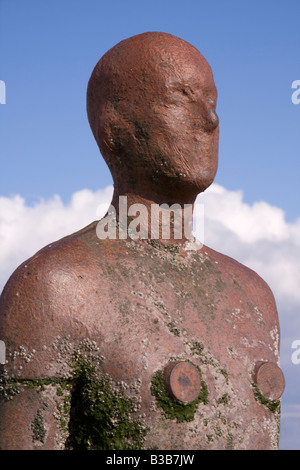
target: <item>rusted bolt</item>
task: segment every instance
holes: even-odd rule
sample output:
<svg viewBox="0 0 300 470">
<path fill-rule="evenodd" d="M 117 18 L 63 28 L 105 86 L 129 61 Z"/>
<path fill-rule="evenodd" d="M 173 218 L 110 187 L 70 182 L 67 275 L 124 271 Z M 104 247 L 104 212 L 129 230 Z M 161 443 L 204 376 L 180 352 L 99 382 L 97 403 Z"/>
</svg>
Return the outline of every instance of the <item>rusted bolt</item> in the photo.
<svg viewBox="0 0 300 470">
<path fill-rule="evenodd" d="M 258 362 L 255 367 L 254 378 L 255 383 L 264 397 L 270 400 L 278 400 L 283 393 L 285 386 L 285 381 L 283 373 L 278 365 L 272 362 Z"/>
<path fill-rule="evenodd" d="M 200 374 L 197 368 L 192 364 L 188 362 L 176 361 L 177 362 L 172 362 L 167 365 L 164 370 L 164 381 L 165 387 L 170 396 L 175 399 L 184 403 L 188 403 L 194 401 L 198 396 L 200 392 L 201 388 L 201 379 Z"/>
</svg>

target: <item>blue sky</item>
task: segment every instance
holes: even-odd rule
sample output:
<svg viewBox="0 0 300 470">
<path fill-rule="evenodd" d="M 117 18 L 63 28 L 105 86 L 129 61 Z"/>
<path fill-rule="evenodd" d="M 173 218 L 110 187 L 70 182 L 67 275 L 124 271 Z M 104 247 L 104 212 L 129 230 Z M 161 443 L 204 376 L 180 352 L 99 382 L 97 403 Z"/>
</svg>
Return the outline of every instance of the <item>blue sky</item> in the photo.
<svg viewBox="0 0 300 470">
<path fill-rule="evenodd" d="M 30 204 L 42 197 L 49 197 L 54 193 L 60 194 L 64 201 L 68 201 L 74 191 L 84 188 L 96 189 L 111 181 L 110 175 L 98 151 L 87 122 L 85 104 L 87 82 L 94 66 L 103 53 L 119 41 L 129 36 L 151 30 L 165 31 L 181 37 L 197 47 L 212 66 L 219 95 L 217 110 L 220 118 L 220 162 L 216 181 L 229 189 L 242 189 L 247 203 L 264 200 L 283 209 L 289 221 L 299 217 L 299 168 L 300 162 L 299 139 L 300 105 L 291 104 L 292 82 L 300 78 L 299 61 L 299 22 L 300 4 L 298 0 L 241 2 L 237 0 L 207 2 L 194 0 L 165 0 L 146 2 L 131 0 L 96 1 L 60 0 L 43 1 L 37 0 L 0 0 L 0 42 L 1 46 L 0 79 L 6 82 L 6 105 L 0 107 L 0 149 L 1 159 L 0 194 L 7 196 L 20 192 Z"/>
<path fill-rule="evenodd" d="M 94 207 L 88 213 L 88 204 L 95 204 L 97 192 L 112 184 L 110 174 L 100 154 L 89 127 L 86 114 L 86 94 L 87 82 L 97 61 L 111 47 L 127 37 L 147 31 L 164 31 L 183 38 L 198 48 L 212 67 L 219 96 L 217 110 L 220 120 L 219 168 L 215 181 L 219 187 L 212 194 L 207 207 L 215 210 L 217 225 L 211 224 L 217 233 L 209 232 L 219 251 L 226 252 L 255 268 L 270 283 L 278 302 L 282 328 L 283 366 L 287 381 L 287 392 L 283 401 L 286 419 L 282 423 L 282 448 L 300 448 L 300 431 L 299 366 L 292 365 L 290 359 L 291 340 L 300 339 L 300 299 L 298 284 L 300 272 L 300 183 L 300 149 L 299 140 L 300 106 L 292 103 L 292 82 L 300 79 L 299 45 L 300 41 L 300 0 L 242 2 L 238 0 L 215 0 L 211 2 L 199 0 L 154 0 L 146 2 L 134 0 L 25 0 L 0 0 L 0 79 L 6 83 L 6 105 L 0 104 L 0 262 L 3 272 L 0 276 L 0 285 L 18 264 L 47 242 L 59 234 L 52 228 L 55 213 L 60 227 L 70 233 L 65 221 L 79 219 L 81 228 L 85 212 L 94 219 Z M 249 225 L 239 226 L 246 217 L 250 223 L 258 225 L 255 243 L 249 244 Z M 17 194 L 24 198 L 23 203 L 13 197 Z M 233 217 L 231 231 L 229 227 L 230 211 Z M 60 196 L 60 200 L 53 200 L 54 193 Z M 80 212 L 75 208 L 80 199 Z M 270 230 L 265 229 L 270 219 Z"/>
</svg>

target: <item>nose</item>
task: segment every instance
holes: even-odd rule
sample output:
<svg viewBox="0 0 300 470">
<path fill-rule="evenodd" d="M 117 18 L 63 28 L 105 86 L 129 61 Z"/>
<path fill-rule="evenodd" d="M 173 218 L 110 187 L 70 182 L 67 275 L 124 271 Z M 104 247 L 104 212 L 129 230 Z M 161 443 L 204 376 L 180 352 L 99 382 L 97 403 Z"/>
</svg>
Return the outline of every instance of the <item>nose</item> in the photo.
<svg viewBox="0 0 300 470">
<path fill-rule="evenodd" d="M 211 126 L 214 130 L 219 124 L 219 118 L 215 110 L 211 110 L 209 113 L 208 120 L 211 124 Z"/>
<path fill-rule="evenodd" d="M 209 132 L 213 131 L 214 130 L 218 127 L 219 123 L 219 118 L 215 110 L 209 109 L 208 109 L 205 115 L 204 120 L 204 129 Z"/>
</svg>

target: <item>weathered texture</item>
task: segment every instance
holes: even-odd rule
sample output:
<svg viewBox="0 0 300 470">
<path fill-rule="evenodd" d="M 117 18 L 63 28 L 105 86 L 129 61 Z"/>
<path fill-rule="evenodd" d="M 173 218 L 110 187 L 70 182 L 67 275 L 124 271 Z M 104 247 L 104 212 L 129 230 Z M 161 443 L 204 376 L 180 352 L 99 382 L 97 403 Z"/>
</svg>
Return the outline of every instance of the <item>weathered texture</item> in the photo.
<svg viewBox="0 0 300 470">
<path fill-rule="evenodd" d="M 278 445 L 280 402 L 283 384 L 278 368 L 271 365 L 264 373 L 265 363 L 279 364 L 279 326 L 274 298 L 268 286 L 256 273 L 232 259 L 205 246 L 200 248 L 184 239 L 178 241 L 115 239 L 100 240 L 96 234 L 97 221 L 84 229 L 44 248 L 18 268 L 8 282 L 0 299 L 0 337 L 6 344 L 7 365 L 2 366 L 1 391 L 0 447 L 4 449 L 251 449 L 276 449 Z M 217 157 L 217 127 L 210 125 L 203 102 L 205 93 L 216 95 L 210 68 L 197 50 L 183 41 L 161 33 L 149 33 L 122 43 L 105 57 L 92 76 L 89 88 L 89 118 L 98 143 L 105 146 L 103 152 L 116 180 L 114 201 L 121 194 L 127 194 L 132 201 L 192 202 L 196 194 L 208 186 L 215 176 Z M 185 369 L 196 371 L 194 391 L 187 403 L 175 399 L 177 385 L 166 385 L 170 377 L 165 371 L 172 362 L 189 364 Z M 120 95 L 115 96 L 115 111 L 122 109 L 117 130 L 112 123 L 111 100 L 102 96 L 97 79 L 111 90 L 104 78 L 107 67 L 125 78 L 120 84 Z M 156 180 L 153 172 L 158 163 L 152 150 L 141 152 L 149 138 L 150 143 L 162 149 L 166 165 L 159 166 Z M 135 114 L 147 118 L 147 127 L 134 124 Z M 170 128 L 174 128 L 174 142 L 179 150 L 169 149 Z M 121 146 L 121 136 L 135 125 L 135 130 Z M 171 88 L 177 97 L 172 103 L 165 100 Z M 136 76 L 147 84 L 136 91 Z M 162 70 L 169 69 L 169 61 L 173 72 L 159 78 Z M 197 108 L 199 119 L 196 126 L 192 110 Z M 158 121 L 152 123 L 153 115 L 148 108 L 154 108 Z M 178 97 L 179 90 L 186 88 L 189 94 Z M 117 70 L 111 57 L 120 57 Z M 157 86 L 157 107 L 152 103 Z M 182 64 L 190 64 L 182 76 Z M 126 126 L 120 120 L 127 111 Z M 131 106 L 126 110 L 125 97 Z M 121 154 L 128 144 L 127 155 Z M 132 66 L 132 75 L 126 75 Z"/>
</svg>

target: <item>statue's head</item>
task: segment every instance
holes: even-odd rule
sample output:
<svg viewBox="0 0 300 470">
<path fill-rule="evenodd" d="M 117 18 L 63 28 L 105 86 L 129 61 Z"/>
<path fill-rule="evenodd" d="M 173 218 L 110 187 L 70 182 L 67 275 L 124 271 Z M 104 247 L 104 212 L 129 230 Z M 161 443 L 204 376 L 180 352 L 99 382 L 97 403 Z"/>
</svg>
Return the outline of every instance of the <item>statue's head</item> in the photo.
<svg viewBox="0 0 300 470">
<path fill-rule="evenodd" d="M 149 32 L 134 36 L 119 43 L 108 51 L 97 63 L 89 81 L 87 95 L 87 109 L 90 125 L 103 157 L 107 163 L 119 192 L 132 192 L 152 197 L 154 193 L 161 195 L 167 200 L 177 194 L 191 199 L 204 190 L 212 183 L 217 170 L 218 160 L 218 118 L 215 111 L 217 94 L 211 69 L 207 62 L 197 49 L 182 39 L 169 34 L 158 32 Z"/>
</svg>

